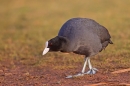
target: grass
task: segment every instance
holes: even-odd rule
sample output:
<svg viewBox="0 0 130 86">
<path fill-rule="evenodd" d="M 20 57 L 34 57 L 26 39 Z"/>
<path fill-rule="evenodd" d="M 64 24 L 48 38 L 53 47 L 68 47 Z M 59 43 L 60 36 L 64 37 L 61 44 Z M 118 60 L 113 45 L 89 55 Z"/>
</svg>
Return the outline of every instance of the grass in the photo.
<svg viewBox="0 0 130 86">
<path fill-rule="evenodd" d="M 75 17 L 84 17 L 91 18 L 95 20 L 106 27 L 109 31 L 112 37 L 112 41 L 114 42 L 114 45 L 112 45 L 108 46 L 106 50 L 102 52 L 94 58 L 92 58 L 92 62 L 96 67 L 105 68 L 112 68 L 113 70 L 116 68 L 126 68 L 130 67 L 130 58 L 129 60 L 130 54 L 130 36 L 129 32 L 130 24 L 129 25 L 130 19 L 130 10 L 129 6 L 130 2 L 129 0 L 96 0 L 98 1 L 93 0 L 89 1 L 85 0 L 75 0 L 77 1 L 66 0 L 58 1 L 60 0 L 55 1 L 51 0 L 37 0 L 39 1 L 33 0 L 34 1 L 28 0 L 12 0 L 11 2 L 8 0 L 1 0 L 0 3 L 0 57 L 0 61 L 3 62 L 8 59 L 10 66 L 16 67 L 12 63 L 16 61 L 27 66 L 46 66 L 50 65 L 57 69 L 74 68 L 79 66 L 75 64 L 81 63 L 80 64 L 82 65 L 83 60 L 83 56 L 82 56 L 71 54 L 54 53 L 48 53 L 47 55 L 43 56 L 42 55 L 42 50 L 44 49 L 44 45 L 45 41 L 57 35 L 58 32 L 63 23 L 69 19 Z M 0 67 L 3 64 L 1 63 Z"/>
</svg>

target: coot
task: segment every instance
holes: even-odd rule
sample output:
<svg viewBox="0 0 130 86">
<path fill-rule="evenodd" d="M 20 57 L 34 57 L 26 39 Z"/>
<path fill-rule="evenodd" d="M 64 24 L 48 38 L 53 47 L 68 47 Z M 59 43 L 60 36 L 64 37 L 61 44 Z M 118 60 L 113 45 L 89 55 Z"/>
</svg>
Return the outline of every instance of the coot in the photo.
<svg viewBox="0 0 130 86">
<path fill-rule="evenodd" d="M 72 52 L 78 54 L 83 55 L 85 56 L 85 60 L 84 65 L 81 72 L 75 75 L 70 75 L 65 78 L 70 78 L 79 76 L 83 76 L 85 74 L 95 74 L 98 70 L 95 68 L 93 68 L 90 62 L 90 57 L 95 55 L 102 51 L 104 49 L 109 45 L 107 44 L 113 44 L 113 43 L 110 39 L 111 37 L 107 29 L 106 28 L 95 21 L 91 19 L 87 18 L 71 18 L 73 19 L 69 19 L 66 23 L 64 23 L 59 32 L 57 36 L 53 38 L 46 42 L 44 52 L 43 50 L 43 55 L 44 55 L 49 51 L 55 51 L 68 52 L 66 53 Z M 85 72 L 85 71 L 86 66 L 87 62 L 90 70 L 87 72 Z"/>
</svg>

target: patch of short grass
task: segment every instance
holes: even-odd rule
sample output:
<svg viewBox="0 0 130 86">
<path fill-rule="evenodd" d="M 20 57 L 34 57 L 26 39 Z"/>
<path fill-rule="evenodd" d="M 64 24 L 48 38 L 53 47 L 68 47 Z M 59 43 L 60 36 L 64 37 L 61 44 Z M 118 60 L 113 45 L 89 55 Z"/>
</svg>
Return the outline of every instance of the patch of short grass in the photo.
<svg viewBox="0 0 130 86">
<path fill-rule="evenodd" d="M 0 61 L 4 61 L 5 59 L 9 59 L 9 61 L 13 61 L 11 62 L 17 61 L 27 66 L 46 66 L 51 65 L 55 66 L 56 69 L 63 69 L 67 67 L 70 68 L 77 67 L 76 63 L 77 64 L 81 64 L 82 65 L 84 60 L 83 56 L 75 55 L 71 54 L 53 53 L 51 52 L 44 56 L 42 56 L 42 50 L 44 49 L 44 45 L 45 41 L 57 35 L 60 28 L 64 22 L 71 18 L 76 17 L 84 17 L 91 18 L 95 20 L 106 27 L 109 31 L 112 37 L 112 42 L 113 40 L 114 44 L 107 47 L 105 51 L 101 52 L 98 56 L 92 57 L 92 61 L 93 65 L 98 67 L 105 68 L 125 68 L 130 67 L 129 61 L 130 53 L 129 55 L 130 44 L 129 46 L 130 41 L 129 26 L 130 18 L 129 13 L 130 15 L 130 10 L 129 6 L 130 2 L 129 0 L 117 0 L 112 1 L 110 0 L 97 0 L 99 1 L 91 0 L 92 1 L 82 0 L 71 1 L 65 0 L 60 1 L 46 0 L 48 1 L 42 0 L 37 1 L 23 0 L 22 1 L 12 0 L 11 2 L 8 0 L 3 0 L 5 1 L 0 1 L 0 17 L 1 15 L 0 22 Z"/>
</svg>

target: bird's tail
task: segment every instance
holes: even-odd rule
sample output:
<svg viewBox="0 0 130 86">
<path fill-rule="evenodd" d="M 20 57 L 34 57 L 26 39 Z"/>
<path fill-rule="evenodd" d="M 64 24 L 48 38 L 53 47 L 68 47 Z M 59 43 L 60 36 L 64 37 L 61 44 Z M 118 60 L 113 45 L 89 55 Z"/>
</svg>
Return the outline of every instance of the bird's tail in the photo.
<svg viewBox="0 0 130 86">
<path fill-rule="evenodd" d="M 110 44 L 114 44 L 113 43 L 110 39 L 109 42 Z"/>
</svg>

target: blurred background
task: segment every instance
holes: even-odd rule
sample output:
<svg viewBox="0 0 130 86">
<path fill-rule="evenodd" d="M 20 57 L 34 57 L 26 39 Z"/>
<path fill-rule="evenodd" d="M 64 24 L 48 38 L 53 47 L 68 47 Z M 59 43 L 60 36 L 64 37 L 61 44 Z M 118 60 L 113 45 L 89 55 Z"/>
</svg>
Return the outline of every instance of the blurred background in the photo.
<svg viewBox="0 0 130 86">
<path fill-rule="evenodd" d="M 103 51 L 94 58 L 92 58 L 93 64 L 100 68 L 111 68 L 111 71 L 115 69 L 116 68 L 125 68 L 130 67 L 130 63 L 129 65 L 130 59 L 130 5 L 130 0 L 78 0 L 72 1 L 74 0 L 0 0 L 0 67 L 2 67 L 15 68 L 17 64 L 16 65 L 17 61 L 20 64 L 27 66 L 32 66 L 43 67 L 48 65 L 46 64 L 54 65 L 54 69 L 76 68 L 80 65 L 77 65 L 79 62 L 82 67 L 83 60 L 82 56 L 77 55 L 73 54 L 52 53 L 48 53 L 47 55 L 43 56 L 42 57 L 42 52 L 44 48 L 45 42 L 46 41 L 51 38 L 56 36 L 58 32 L 61 27 L 68 19 L 76 17 L 81 17 L 90 18 L 95 20 L 102 25 L 106 27 L 109 31 L 112 37 L 113 45 L 109 45 L 106 49 L 107 50 Z"/>
</svg>

